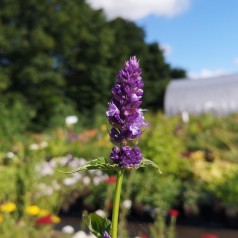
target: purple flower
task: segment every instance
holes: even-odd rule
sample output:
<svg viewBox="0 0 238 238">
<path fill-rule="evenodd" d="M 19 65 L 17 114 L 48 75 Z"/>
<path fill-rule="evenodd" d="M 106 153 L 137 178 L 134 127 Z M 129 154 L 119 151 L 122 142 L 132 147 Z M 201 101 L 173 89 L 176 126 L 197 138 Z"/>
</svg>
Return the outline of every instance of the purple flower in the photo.
<svg viewBox="0 0 238 238">
<path fill-rule="evenodd" d="M 136 168 L 140 163 L 142 159 L 142 155 L 140 150 L 139 147 L 132 148 L 128 146 L 125 146 L 120 148 L 118 147 L 114 147 L 110 156 L 110 157 L 116 165 L 117 164 L 119 167 L 124 168 Z"/>
<path fill-rule="evenodd" d="M 142 133 L 142 128 L 149 125 L 144 121 L 143 110 L 139 108 L 142 103 L 143 88 L 144 84 L 141 75 L 142 71 L 140 67 L 139 68 L 139 63 L 135 56 L 130 58 L 130 60 L 125 62 L 124 68 L 120 70 L 117 76 L 117 81 L 112 89 L 112 99 L 108 107 L 106 114 L 110 123 L 112 127 L 110 134 L 110 138 L 113 143 L 120 147 L 113 148 L 110 158 L 120 167 L 125 168 L 133 168 L 137 167 L 141 163 L 142 155 L 138 147 L 130 148 L 129 145 L 134 145 L 140 137 Z"/>
<path fill-rule="evenodd" d="M 117 77 L 118 80 L 112 90 L 112 100 L 109 104 L 108 110 L 106 114 L 110 123 L 113 127 L 110 134 L 111 141 L 116 144 L 121 145 L 125 145 L 129 142 L 136 140 L 141 136 L 142 132 L 141 127 L 148 126 L 148 124 L 144 122 L 143 110 L 138 108 L 142 102 L 142 98 L 143 92 L 142 88 L 144 85 L 141 75 L 142 72 L 136 57 L 131 57 L 129 61 L 125 62 L 125 65 L 123 69 L 121 69 Z"/>
<path fill-rule="evenodd" d="M 104 237 L 102 238 L 111 238 L 111 237 L 107 232 L 106 230 L 104 233 Z"/>
<path fill-rule="evenodd" d="M 116 115 L 119 115 L 120 113 L 119 109 L 118 109 L 114 103 L 109 103 L 109 109 L 106 113 L 108 117 L 112 117 Z"/>
</svg>

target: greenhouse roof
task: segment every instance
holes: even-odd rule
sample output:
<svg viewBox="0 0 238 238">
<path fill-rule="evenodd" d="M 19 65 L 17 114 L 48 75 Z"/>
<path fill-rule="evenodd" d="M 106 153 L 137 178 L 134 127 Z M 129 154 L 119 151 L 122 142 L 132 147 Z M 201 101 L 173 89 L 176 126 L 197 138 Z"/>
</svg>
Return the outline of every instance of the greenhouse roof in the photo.
<svg viewBox="0 0 238 238">
<path fill-rule="evenodd" d="M 205 113 L 209 112 L 218 115 L 224 115 L 236 112 L 238 112 L 238 73 L 233 75 L 229 75 L 217 77 L 202 79 L 191 80 L 191 79 L 172 80 L 169 84 L 166 90 L 165 99 L 165 103 L 164 107 L 166 115 L 173 115 L 180 114 L 186 112 L 190 114 L 196 114 Z"/>
</svg>

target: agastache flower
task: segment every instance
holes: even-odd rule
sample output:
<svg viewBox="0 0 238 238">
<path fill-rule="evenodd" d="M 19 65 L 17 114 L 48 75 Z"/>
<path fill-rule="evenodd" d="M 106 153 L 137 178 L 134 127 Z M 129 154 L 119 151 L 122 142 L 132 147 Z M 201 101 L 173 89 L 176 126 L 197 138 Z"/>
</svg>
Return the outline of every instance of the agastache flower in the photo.
<svg viewBox="0 0 238 238">
<path fill-rule="evenodd" d="M 111 238 L 111 237 L 107 232 L 106 230 L 104 233 L 104 234 L 103 238 Z"/>
<path fill-rule="evenodd" d="M 128 168 L 132 168 L 137 167 L 140 163 L 142 159 L 142 155 L 140 150 L 139 147 L 131 148 L 128 146 L 123 146 L 122 148 L 116 147 L 113 148 L 110 157 L 114 162 L 116 165 L 117 163 L 119 167 L 123 168 L 127 167 Z"/>
<path fill-rule="evenodd" d="M 117 81 L 112 89 L 112 99 L 108 106 L 108 110 L 106 114 L 110 123 L 112 127 L 110 134 L 111 142 L 119 146 L 112 149 L 112 152 L 110 157 L 114 163 L 123 168 L 132 168 L 136 167 L 140 164 L 142 157 L 139 147 L 131 148 L 130 149 L 129 145 L 135 145 L 143 132 L 141 128 L 149 125 L 144 121 L 143 110 L 138 107 L 142 104 L 142 98 L 143 92 L 142 88 L 144 85 L 141 75 L 142 71 L 140 67 L 139 68 L 139 63 L 135 56 L 130 58 L 130 60 L 125 62 L 124 68 L 120 70 L 117 76 Z"/>
</svg>

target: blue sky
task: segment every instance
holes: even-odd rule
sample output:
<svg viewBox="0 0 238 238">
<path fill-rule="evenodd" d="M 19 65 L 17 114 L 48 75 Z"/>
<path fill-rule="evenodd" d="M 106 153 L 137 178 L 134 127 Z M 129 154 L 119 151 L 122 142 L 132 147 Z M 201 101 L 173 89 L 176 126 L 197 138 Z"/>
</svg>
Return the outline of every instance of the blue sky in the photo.
<svg viewBox="0 0 238 238">
<path fill-rule="evenodd" d="M 158 42 L 163 45 L 167 45 L 171 47 L 171 52 L 168 52 L 166 58 L 172 65 L 184 67 L 189 73 L 198 74 L 205 70 L 217 73 L 221 72 L 228 73 L 233 73 L 238 72 L 238 62 L 236 62 L 238 58 L 238 1 L 212 0 L 194 0 L 187 11 L 173 18 L 150 16 L 137 20 L 137 24 L 145 29 L 146 35 L 146 40 L 149 42 Z"/>
<path fill-rule="evenodd" d="M 120 16 L 134 21 L 145 30 L 147 42 L 157 42 L 165 49 L 167 62 L 174 66 L 181 67 L 187 70 L 188 74 L 192 77 L 207 77 L 216 75 L 220 75 L 232 73 L 238 73 L 238 1 L 233 0 L 139 0 L 110 0 L 88 0 L 93 7 L 97 8 L 99 7 L 104 8 L 106 15 L 111 19 Z"/>
</svg>

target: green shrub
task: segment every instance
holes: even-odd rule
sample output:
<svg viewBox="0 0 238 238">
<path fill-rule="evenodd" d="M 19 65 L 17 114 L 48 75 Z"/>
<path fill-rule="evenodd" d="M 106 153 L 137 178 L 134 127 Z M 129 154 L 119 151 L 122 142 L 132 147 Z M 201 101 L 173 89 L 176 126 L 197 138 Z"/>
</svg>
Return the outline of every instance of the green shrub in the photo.
<svg viewBox="0 0 238 238">
<path fill-rule="evenodd" d="M 3 136 L 9 136 L 11 137 L 17 134 L 21 133 L 25 131 L 28 125 L 33 113 L 30 108 L 26 103 L 26 101 L 24 97 L 20 95 L 16 94 L 8 94 L 0 96 L 0 135 Z"/>
</svg>

